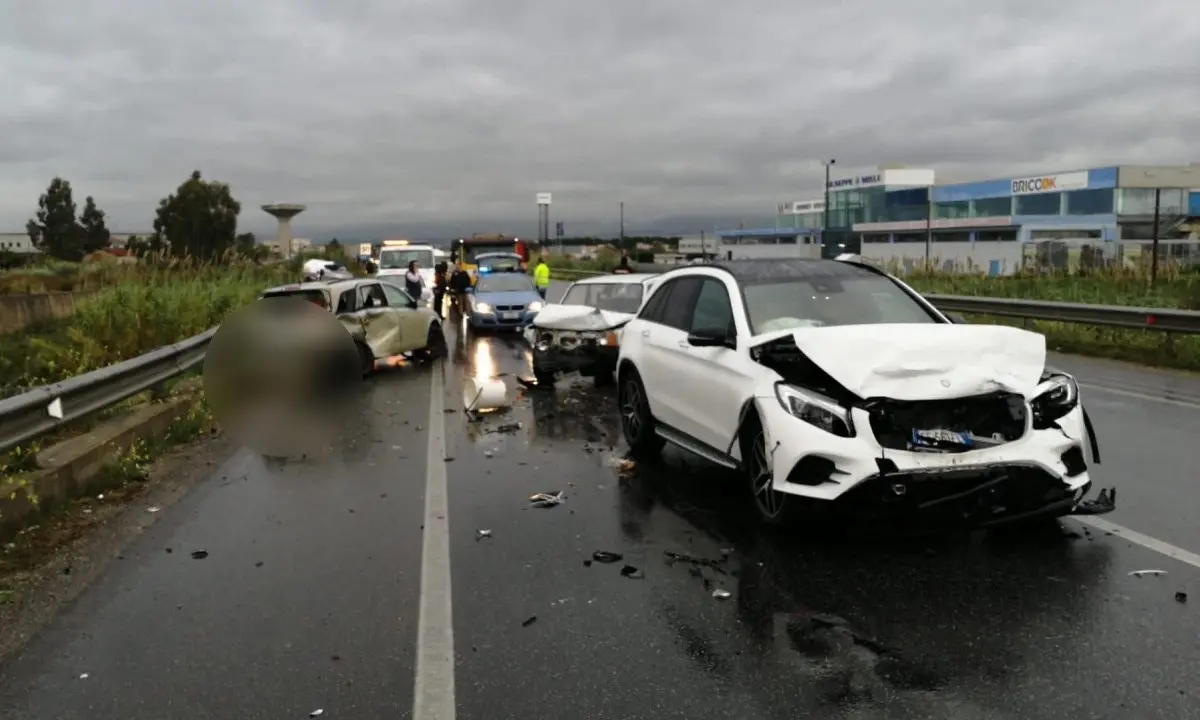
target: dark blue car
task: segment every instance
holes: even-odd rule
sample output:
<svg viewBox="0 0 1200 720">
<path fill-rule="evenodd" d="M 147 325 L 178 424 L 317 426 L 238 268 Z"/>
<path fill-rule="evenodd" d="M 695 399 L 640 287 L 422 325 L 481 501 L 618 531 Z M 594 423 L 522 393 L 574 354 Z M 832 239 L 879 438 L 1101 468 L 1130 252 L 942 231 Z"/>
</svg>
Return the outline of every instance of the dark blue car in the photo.
<svg viewBox="0 0 1200 720">
<path fill-rule="evenodd" d="M 516 273 L 481 274 L 469 299 L 468 322 L 473 329 L 525 329 L 545 304 L 527 275 Z"/>
</svg>

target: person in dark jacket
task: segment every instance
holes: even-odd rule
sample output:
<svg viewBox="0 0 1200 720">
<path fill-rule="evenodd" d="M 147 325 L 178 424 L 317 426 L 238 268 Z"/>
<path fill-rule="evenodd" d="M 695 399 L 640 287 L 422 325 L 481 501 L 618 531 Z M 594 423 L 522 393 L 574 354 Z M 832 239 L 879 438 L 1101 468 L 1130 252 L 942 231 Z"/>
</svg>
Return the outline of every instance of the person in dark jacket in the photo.
<svg viewBox="0 0 1200 720">
<path fill-rule="evenodd" d="M 633 270 L 630 264 L 628 254 L 623 254 L 620 260 L 618 267 L 614 270 L 614 274 L 632 274 Z"/>
<path fill-rule="evenodd" d="M 419 302 L 422 297 L 425 285 L 424 280 L 420 274 L 418 262 L 414 260 L 409 263 L 405 276 L 405 288 L 408 294 L 415 300 Z"/>
<path fill-rule="evenodd" d="M 444 317 L 443 312 L 443 302 L 448 283 L 447 272 L 447 262 L 441 261 L 435 265 L 435 270 L 433 294 L 433 303 L 435 312 L 438 314 L 439 318 Z"/>
<path fill-rule="evenodd" d="M 456 266 L 456 268 L 450 279 L 449 285 L 452 296 L 452 301 L 451 306 L 459 312 L 465 311 L 466 295 L 466 291 L 471 285 L 471 280 L 469 275 L 460 262 Z"/>
</svg>

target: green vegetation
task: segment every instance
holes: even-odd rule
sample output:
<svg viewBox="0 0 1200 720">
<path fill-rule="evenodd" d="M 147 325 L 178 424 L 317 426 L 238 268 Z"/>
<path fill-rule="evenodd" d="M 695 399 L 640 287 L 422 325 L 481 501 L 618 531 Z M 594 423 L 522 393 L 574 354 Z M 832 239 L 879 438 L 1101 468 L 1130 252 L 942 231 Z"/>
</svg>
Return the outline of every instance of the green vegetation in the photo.
<svg viewBox="0 0 1200 720">
<path fill-rule="evenodd" d="M 1143 268 L 1097 269 L 1082 275 L 1056 274 L 1022 274 L 1003 277 L 937 272 L 911 272 L 902 277 L 921 293 L 971 296 L 998 297 L 1105 305 L 1200 310 L 1200 274 L 1182 271 L 1175 265 L 1168 264 L 1161 268 L 1155 286 L 1151 288 L 1147 271 Z M 1159 332 L 1098 327 L 1078 324 L 1019 320 L 1008 318 L 978 316 L 970 319 L 976 322 L 989 322 L 1022 326 L 1046 335 L 1048 348 L 1055 351 L 1123 360 L 1154 366 L 1200 371 L 1200 336 L 1169 335 Z M 899 275 L 896 268 L 888 269 Z"/>
<path fill-rule="evenodd" d="M 294 264 L 261 265 L 229 257 L 223 262 L 200 262 L 187 259 L 113 266 L 92 273 L 80 273 L 100 289 L 78 301 L 74 315 L 5 337 L 0 350 L 0 390 L 8 394 L 18 389 L 53 382 L 105 366 L 190 337 L 216 325 L 231 312 L 248 303 L 269 286 L 295 280 L 298 271 Z"/>
</svg>

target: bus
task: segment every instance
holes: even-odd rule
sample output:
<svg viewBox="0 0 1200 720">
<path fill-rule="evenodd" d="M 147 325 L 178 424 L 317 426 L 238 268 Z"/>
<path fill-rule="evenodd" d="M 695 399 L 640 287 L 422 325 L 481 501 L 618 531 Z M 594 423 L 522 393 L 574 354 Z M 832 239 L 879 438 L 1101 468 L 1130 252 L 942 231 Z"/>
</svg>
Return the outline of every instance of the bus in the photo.
<svg viewBox="0 0 1200 720">
<path fill-rule="evenodd" d="M 464 268 L 471 276 L 473 284 L 477 274 L 476 256 L 485 253 L 515 253 L 521 257 L 522 271 L 525 270 L 530 259 L 529 247 L 527 243 L 518 238 L 505 236 L 501 234 L 492 235 L 476 235 L 470 238 L 461 238 L 453 241 L 451 256 L 454 261 L 462 263 Z"/>
</svg>

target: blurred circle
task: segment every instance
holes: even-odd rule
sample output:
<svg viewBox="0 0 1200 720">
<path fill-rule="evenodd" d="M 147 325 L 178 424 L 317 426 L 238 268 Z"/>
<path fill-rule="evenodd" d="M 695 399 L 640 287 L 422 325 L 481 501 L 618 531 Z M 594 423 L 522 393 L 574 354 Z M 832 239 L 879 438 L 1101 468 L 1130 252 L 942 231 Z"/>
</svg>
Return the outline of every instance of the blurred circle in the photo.
<svg viewBox="0 0 1200 720">
<path fill-rule="evenodd" d="M 347 422 L 363 373 L 359 351 L 353 336 L 326 307 L 302 296 L 265 297 L 237 311 L 222 324 L 207 348 L 203 370 L 203 384 L 211 411 L 223 430 L 249 448 L 268 457 L 287 458 L 319 455 L 336 447 Z"/>
</svg>

